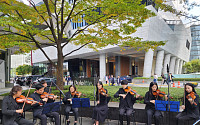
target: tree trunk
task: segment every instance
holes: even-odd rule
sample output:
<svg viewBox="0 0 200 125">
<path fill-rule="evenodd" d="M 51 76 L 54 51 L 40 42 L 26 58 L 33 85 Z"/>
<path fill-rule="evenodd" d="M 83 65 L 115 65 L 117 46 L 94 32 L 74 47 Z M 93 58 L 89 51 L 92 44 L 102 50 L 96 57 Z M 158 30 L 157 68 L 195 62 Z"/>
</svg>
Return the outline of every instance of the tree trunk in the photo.
<svg viewBox="0 0 200 125">
<path fill-rule="evenodd" d="M 57 78 L 56 83 L 61 90 L 65 89 L 64 88 L 64 84 L 63 81 L 64 83 L 63 78 L 63 61 L 64 61 L 62 49 L 60 45 L 58 45 L 57 50 L 58 54 L 56 55 L 58 56 L 57 61 L 56 73 L 57 77 L 56 75 Z"/>
</svg>

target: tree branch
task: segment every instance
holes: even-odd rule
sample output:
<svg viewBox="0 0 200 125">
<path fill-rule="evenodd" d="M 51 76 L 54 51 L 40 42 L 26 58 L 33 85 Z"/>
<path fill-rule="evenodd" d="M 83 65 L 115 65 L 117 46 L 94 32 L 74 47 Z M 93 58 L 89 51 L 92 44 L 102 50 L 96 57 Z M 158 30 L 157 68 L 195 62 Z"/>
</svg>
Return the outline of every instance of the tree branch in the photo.
<svg viewBox="0 0 200 125">
<path fill-rule="evenodd" d="M 48 14 L 49 18 L 48 18 L 50 22 L 51 27 L 50 28 L 51 31 L 55 41 L 57 41 L 57 39 L 54 29 L 54 27 L 52 19 L 52 14 L 49 7 L 48 2 L 48 0 L 43 0 L 43 2 L 44 2 L 47 9 Z"/>
<path fill-rule="evenodd" d="M 74 0 L 73 6 L 71 10 L 69 15 L 68 16 L 68 17 L 64 23 L 63 26 L 64 29 L 65 27 L 67 24 L 67 23 L 70 19 L 70 17 L 75 7 L 78 3 L 75 5 L 76 1 L 77 0 Z"/>
<path fill-rule="evenodd" d="M 65 57 L 73 53 L 74 52 L 79 50 L 85 46 L 91 43 L 87 43 L 78 48 L 74 50 L 73 50 L 70 52 L 64 55 L 63 57 Z"/>
<path fill-rule="evenodd" d="M 49 40 L 55 43 L 57 43 L 51 39 L 47 36 L 45 35 L 41 35 L 47 38 Z"/>
<path fill-rule="evenodd" d="M 8 35 L 13 34 L 21 36 L 26 38 L 32 40 L 30 37 L 17 33 L 10 31 L 4 30 L 0 30 L 0 32 L 7 32 L 11 34 L 7 34 Z M 0 34 L 0 36 L 6 35 L 6 34 Z"/>
</svg>

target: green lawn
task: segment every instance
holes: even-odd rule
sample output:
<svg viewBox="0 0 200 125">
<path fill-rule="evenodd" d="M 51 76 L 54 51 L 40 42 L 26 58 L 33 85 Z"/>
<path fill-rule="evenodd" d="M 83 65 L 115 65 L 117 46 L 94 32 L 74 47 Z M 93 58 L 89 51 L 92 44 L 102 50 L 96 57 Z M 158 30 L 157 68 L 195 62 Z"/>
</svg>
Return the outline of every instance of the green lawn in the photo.
<svg viewBox="0 0 200 125">
<path fill-rule="evenodd" d="M 78 91 L 86 95 L 86 97 L 82 96 L 84 98 L 90 98 L 90 100 L 94 100 L 94 87 L 92 86 L 77 86 L 77 91 Z M 170 93 L 173 98 L 173 99 L 170 100 L 172 101 L 181 101 L 183 99 L 183 95 L 184 93 L 183 88 L 170 88 Z M 111 101 L 116 101 L 114 102 L 118 101 L 118 99 L 113 97 L 113 95 L 117 92 L 120 87 L 116 86 L 105 86 L 104 88 L 108 90 L 109 97 L 110 95 L 111 97 Z M 133 90 L 136 90 L 137 93 L 144 97 L 146 92 L 148 91 L 148 88 L 146 87 L 132 87 Z M 57 95 L 59 95 L 59 90 L 56 90 L 55 87 L 52 87 L 52 92 Z M 68 87 L 70 86 L 65 86 L 63 91 L 64 93 L 68 92 Z M 167 95 L 167 88 L 162 88 L 159 90 L 166 92 Z M 200 93 L 200 89 L 197 89 L 196 87 L 196 91 L 199 95 Z M 139 101 L 138 99 L 137 102 L 138 103 L 142 103 L 145 101 L 143 100 Z M 31 90 L 30 93 L 33 93 L 34 91 L 35 90 Z M 8 95 L 8 93 L 4 94 L 2 96 Z M 24 91 L 27 92 L 27 91 L 28 90 Z"/>
</svg>

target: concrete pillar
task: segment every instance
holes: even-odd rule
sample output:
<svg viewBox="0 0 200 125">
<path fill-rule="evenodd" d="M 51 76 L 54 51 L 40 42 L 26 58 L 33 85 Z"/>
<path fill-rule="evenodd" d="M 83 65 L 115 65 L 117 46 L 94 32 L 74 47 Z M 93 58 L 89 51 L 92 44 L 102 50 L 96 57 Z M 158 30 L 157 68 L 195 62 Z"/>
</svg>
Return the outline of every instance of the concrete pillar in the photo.
<svg viewBox="0 0 200 125">
<path fill-rule="evenodd" d="M 169 73 L 175 74 L 174 73 L 175 69 L 175 65 L 176 57 L 172 57 L 170 62 L 169 69 Z"/>
<path fill-rule="evenodd" d="M 182 72 L 183 60 L 180 60 L 179 69 L 178 74 L 182 74 Z"/>
<path fill-rule="evenodd" d="M 179 70 L 179 67 L 180 59 L 177 59 L 175 63 L 175 69 L 174 74 L 178 74 Z"/>
<path fill-rule="evenodd" d="M 171 54 L 166 54 L 164 60 L 163 73 L 163 74 L 167 74 L 167 63 L 169 67 Z"/>
<path fill-rule="evenodd" d="M 5 88 L 5 83 L 6 79 L 5 81 L 6 74 L 5 69 L 5 61 L 1 59 L 0 60 L 0 71 L 1 69 L 0 76 L 0 88 Z"/>
<path fill-rule="evenodd" d="M 152 49 L 150 49 L 145 53 L 144 64 L 143 73 L 143 77 L 151 77 L 151 73 L 153 60 L 153 55 L 154 53 Z"/>
<path fill-rule="evenodd" d="M 101 53 L 103 54 L 100 54 L 99 63 L 100 61 L 99 65 L 100 69 L 99 67 L 100 75 L 100 81 L 105 81 L 106 71 L 106 57 L 105 53 Z"/>
<path fill-rule="evenodd" d="M 156 61 L 155 74 L 157 74 L 158 77 L 162 76 L 161 75 L 162 70 L 163 66 L 164 52 L 164 50 L 160 51 L 158 51 L 157 54 Z"/>
<path fill-rule="evenodd" d="M 121 67 L 120 62 L 120 56 L 115 56 L 115 74 L 116 78 L 119 74 L 120 77 L 121 74 L 121 70 L 120 72 Z"/>
<path fill-rule="evenodd" d="M 133 61 L 131 56 L 129 59 L 129 75 L 132 75 L 132 61 Z"/>
</svg>

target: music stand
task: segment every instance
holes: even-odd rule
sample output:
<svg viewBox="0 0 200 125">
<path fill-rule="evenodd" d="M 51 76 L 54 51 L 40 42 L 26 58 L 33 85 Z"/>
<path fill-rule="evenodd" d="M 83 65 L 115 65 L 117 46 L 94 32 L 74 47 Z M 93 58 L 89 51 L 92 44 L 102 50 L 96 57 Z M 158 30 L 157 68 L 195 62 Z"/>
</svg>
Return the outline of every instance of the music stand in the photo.
<svg viewBox="0 0 200 125">
<path fill-rule="evenodd" d="M 58 102 L 51 102 L 53 103 L 48 103 L 43 106 L 43 110 L 42 114 L 46 114 L 52 112 L 56 112 L 60 110 L 60 105 L 63 103 L 61 102 L 62 103 Z"/>
<path fill-rule="evenodd" d="M 156 100 L 155 101 L 155 109 L 161 111 L 166 111 L 175 112 L 179 112 L 179 110 L 180 102 L 178 101 L 170 101 L 170 111 L 168 107 L 169 107 L 168 105 L 168 101 Z"/>
<path fill-rule="evenodd" d="M 80 113 L 81 111 L 81 107 L 90 107 L 90 99 L 88 98 L 72 98 L 72 108 L 80 108 Z M 81 125 L 82 125 L 82 114 L 81 116 Z"/>
</svg>

